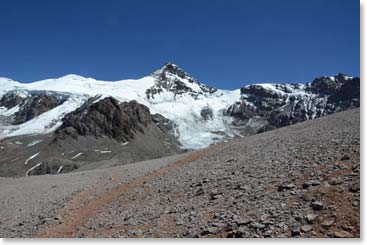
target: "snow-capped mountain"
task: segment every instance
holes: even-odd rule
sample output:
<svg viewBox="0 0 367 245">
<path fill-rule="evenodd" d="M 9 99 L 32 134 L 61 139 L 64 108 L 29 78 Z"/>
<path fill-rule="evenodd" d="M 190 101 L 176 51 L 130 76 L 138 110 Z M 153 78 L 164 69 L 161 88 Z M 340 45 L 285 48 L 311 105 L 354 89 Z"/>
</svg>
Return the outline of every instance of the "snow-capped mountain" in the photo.
<svg viewBox="0 0 367 245">
<path fill-rule="evenodd" d="M 333 77 L 321 77 L 308 84 L 253 84 L 233 91 L 214 88 L 203 84 L 174 64 L 169 63 L 150 75 L 137 80 L 101 81 L 76 75 L 69 75 L 55 79 L 49 79 L 31 83 L 20 83 L 7 78 L 0 78 L 0 139 L 28 135 L 42 135 L 54 133 L 65 123 L 64 118 L 69 114 L 81 108 L 93 98 L 93 104 L 110 96 L 121 102 L 128 102 L 133 100 L 149 108 L 151 114 L 159 114 L 174 125 L 173 133 L 184 149 L 199 149 L 227 138 L 252 134 L 329 114 L 355 106 L 359 106 L 359 78 L 339 74 Z"/>
<path fill-rule="evenodd" d="M 222 138 L 227 134 L 232 137 L 234 135 L 228 127 L 232 119 L 222 115 L 225 108 L 240 98 L 240 90 L 230 91 L 218 90 L 201 83 L 174 64 L 169 63 L 162 68 L 148 76 L 135 80 L 125 80 L 113 82 L 107 81 L 100 81 L 75 75 L 69 75 L 56 79 L 51 79 L 25 84 L 6 79 L 1 79 L 1 92 L 3 96 L 0 115 L 8 118 L 13 116 L 21 110 L 22 104 L 18 103 L 15 107 L 4 101 L 9 98 L 10 94 L 17 97 L 16 101 L 26 101 L 36 93 L 44 91 L 66 97 L 64 103 L 41 114 L 33 119 L 18 125 L 3 125 L 0 130 L 0 137 L 4 138 L 29 134 L 45 134 L 55 131 L 61 124 L 64 116 L 82 106 L 88 99 L 99 95 L 103 98 L 111 96 L 122 102 L 134 100 L 148 107 L 152 114 L 159 113 L 176 124 L 176 135 L 184 148 L 202 148 Z M 210 107 L 213 114 L 212 120 L 204 120 L 201 115 L 201 110 L 206 107 Z"/>
</svg>

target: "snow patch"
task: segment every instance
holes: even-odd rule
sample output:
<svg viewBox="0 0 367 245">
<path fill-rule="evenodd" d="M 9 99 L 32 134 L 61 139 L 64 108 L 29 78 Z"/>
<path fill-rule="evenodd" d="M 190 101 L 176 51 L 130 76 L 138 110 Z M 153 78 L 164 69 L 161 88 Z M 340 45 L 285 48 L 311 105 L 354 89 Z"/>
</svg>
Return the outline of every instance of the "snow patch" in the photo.
<svg viewBox="0 0 367 245">
<path fill-rule="evenodd" d="M 112 151 L 106 150 L 94 150 L 94 152 L 98 152 L 102 154 L 111 153 L 112 153 Z"/>
<path fill-rule="evenodd" d="M 75 159 L 83 154 L 83 152 L 81 152 L 77 154 L 70 159 Z"/>
<path fill-rule="evenodd" d="M 27 176 L 28 176 L 31 171 L 38 167 L 43 163 L 41 162 L 39 163 L 38 163 L 34 166 L 27 170 L 26 174 L 24 175 Z"/>
<path fill-rule="evenodd" d="M 33 141 L 26 145 L 28 146 L 26 147 L 30 147 L 35 145 L 43 141 L 41 140 L 35 140 Z"/>
<path fill-rule="evenodd" d="M 17 106 L 11 107 L 13 108 L 8 109 L 4 107 L 0 107 L 0 116 L 8 117 L 13 115 L 18 112 L 20 108 L 18 104 Z"/>
<path fill-rule="evenodd" d="M 33 159 L 39 155 L 41 153 L 39 152 L 31 156 L 25 161 L 25 165 L 27 165 L 29 161 Z"/>
<path fill-rule="evenodd" d="M 62 171 L 63 167 L 63 165 L 62 165 L 58 168 L 57 173 L 58 174 Z"/>
</svg>

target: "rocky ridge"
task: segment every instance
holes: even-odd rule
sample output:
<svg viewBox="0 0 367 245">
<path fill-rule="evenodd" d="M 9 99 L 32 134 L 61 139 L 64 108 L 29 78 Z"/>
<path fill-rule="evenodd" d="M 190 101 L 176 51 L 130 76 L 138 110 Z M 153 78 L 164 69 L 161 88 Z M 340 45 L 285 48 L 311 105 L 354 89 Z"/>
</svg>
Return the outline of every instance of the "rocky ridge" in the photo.
<svg viewBox="0 0 367 245">
<path fill-rule="evenodd" d="M 226 109 L 225 114 L 231 116 L 235 119 L 233 125 L 245 135 L 266 131 L 272 129 L 286 126 L 307 120 L 313 119 L 330 114 L 351 108 L 359 107 L 360 101 L 360 82 L 359 78 L 339 74 L 334 77 L 324 77 L 316 78 L 312 83 L 306 84 L 259 84 L 251 85 L 241 88 L 241 99 L 237 102 Z"/>
</svg>

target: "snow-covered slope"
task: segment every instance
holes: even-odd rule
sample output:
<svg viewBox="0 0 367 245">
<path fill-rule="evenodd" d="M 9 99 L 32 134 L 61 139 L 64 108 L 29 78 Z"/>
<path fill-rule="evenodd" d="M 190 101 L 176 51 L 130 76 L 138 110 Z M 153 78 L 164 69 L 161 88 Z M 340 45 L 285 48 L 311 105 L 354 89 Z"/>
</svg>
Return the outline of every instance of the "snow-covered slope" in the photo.
<svg viewBox="0 0 367 245">
<path fill-rule="evenodd" d="M 315 108 L 323 103 L 322 110 L 326 106 L 328 98 L 332 95 L 319 95 L 323 92 L 311 90 L 322 87 L 321 85 L 331 86 L 337 81 L 354 79 L 350 77 L 326 77 L 315 83 L 315 86 L 303 84 L 258 84 L 231 91 L 218 89 L 205 85 L 185 72 L 175 64 L 169 63 L 150 75 L 136 80 L 102 81 L 75 75 L 69 75 L 54 79 L 49 79 L 31 83 L 21 83 L 5 78 L 0 78 L 0 100 L 8 91 L 15 91 L 21 97 L 27 98 L 29 91 L 47 91 L 68 96 L 64 103 L 41 114 L 30 120 L 19 125 L 6 124 L 1 118 L 10 118 L 15 115 L 20 108 L 16 105 L 10 108 L 0 107 L 0 138 L 34 134 L 46 134 L 55 131 L 62 123 L 62 119 L 66 114 L 75 110 L 90 98 L 100 94 L 102 98 L 111 96 L 122 102 L 134 100 L 148 107 L 152 114 L 159 113 L 176 124 L 176 135 L 184 148 L 196 149 L 205 147 L 228 137 L 234 137 L 240 134 L 241 130 L 238 130 L 238 120 L 243 127 L 251 126 L 260 116 L 269 121 L 262 112 L 269 110 L 275 111 L 290 105 L 296 107 L 295 101 L 302 103 L 311 103 L 310 107 Z M 340 82 L 339 87 L 344 83 Z M 6 104 L 13 104 L 8 101 Z M 312 109 L 314 114 L 316 109 Z"/>
<path fill-rule="evenodd" d="M 0 96 L 2 96 L 6 91 L 15 90 L 22 88 L 25 85 L 8 78 L 0 77 Z"/>
<path fill-rule="evenodd" d="M 168 71 L 166 67 L 173 67 L 177 73 L 183 71 L 174 64 L 167 64 L 166 66 L 150 75 L 137 80 L 101 81 L 76 75 L 68 75 L 60 78 L 44 80 L 25 84 L 6 79 L 1 79 L 0 95 L 12 90 L 23 91 L 39 91 L 44 90 L 71 94 L 65 103 L 21 125 L 9 125 L 0 127 L 0 138 L 31 134 L 45 134 L 56 130 L 60 125 L 63 116 L 79 107 L 90 97 L 98 95 L 103 97 L 111 96 L 121 101 L 135 100 L 139 103 L 148 106 L 153 114 L 158 113 L 171 120 L 177 124 L 176 135 L 184 148 L 201 148 L 221 139 L 226 135 L 233 137 L 233 133 L 227 128 L 232 118 L 223 116 L 223 110 L 240 98 L 240 90 L 230 91 L 216 90 L 198 82 L 186 73 L 183 78 L 173 72 Z M 205 107 L 209 107 L 213 112 L 212 120 L 204 120 L 201 115 L 201 111 Z M 0 111 L 0 116 L 9 116 L 17 111 L 16 107 L 7 109 L 3 107 Z M 147 96 L 148 91 L 156 88 L 161 89 L 153 96 Z M 162 76 L 167 77 L 166 84 L 162 86 Z M 183 85 L 186 89 L 182 93 Z M 178 83 L 181 87 L 176 86 Z"/>
<path fill-rule="evenodd" d="M 38 134 L 46 134 L 54 132 L 57 128 L 61 126 L 62 122 L 61 121 L 64 116 L 80 107 L 87 99 L 89 97 L 81 95 L 73 94 L 62 104 L 46 112 L 45 112 L 31 120 L 19 125 L 9 125 L 0 127 L 0 138 L 19 136 L 23 135 Z M 14 110 L 12 109 L 2 112 L 0 110 L 0 115 L 10 115 L 9 111 Z M 15 114 L 16 110 L 15 110 L 10 114 Z M 17 105 L 16 109 L 20 109 Z"/>
</svg>

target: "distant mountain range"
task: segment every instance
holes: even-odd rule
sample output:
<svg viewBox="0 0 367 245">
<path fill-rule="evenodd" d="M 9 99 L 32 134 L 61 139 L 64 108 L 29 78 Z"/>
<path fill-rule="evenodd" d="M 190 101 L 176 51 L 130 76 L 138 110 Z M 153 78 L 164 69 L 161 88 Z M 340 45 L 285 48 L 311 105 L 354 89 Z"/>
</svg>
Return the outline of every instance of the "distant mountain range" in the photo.
<svg viewBox="0 0 367 245">
<path fill-rule="evenodd" d="M 12 175 L 54 173 L 64 172 L 82 168 L 94 168 L 101 165 L 106 166 L 115 162 L 129 162 L 167 155 L 184 150 L 201 148 L 236 137 L 243 137 L 360 106 L 360 79 L 342 74 L 319 77 L 308 83 L 303 84 L 279 83 L 253 84 L 234 90 L 223 90 L 205 85 L 174 64 L 169 63 L 150 75 L 137 80 L 101 81 L 76 75 L 69 75 L 55 79 L 49 79 L 31 83 L 20 83 L 7 78 L 0 78 L 0 155 L 0 175 Z M 29 162 L 40 163 L 35 169 L 30 170 Z M 26 163 L 27 159 L 37 153 L 39 154 Z"/>
</svg>

